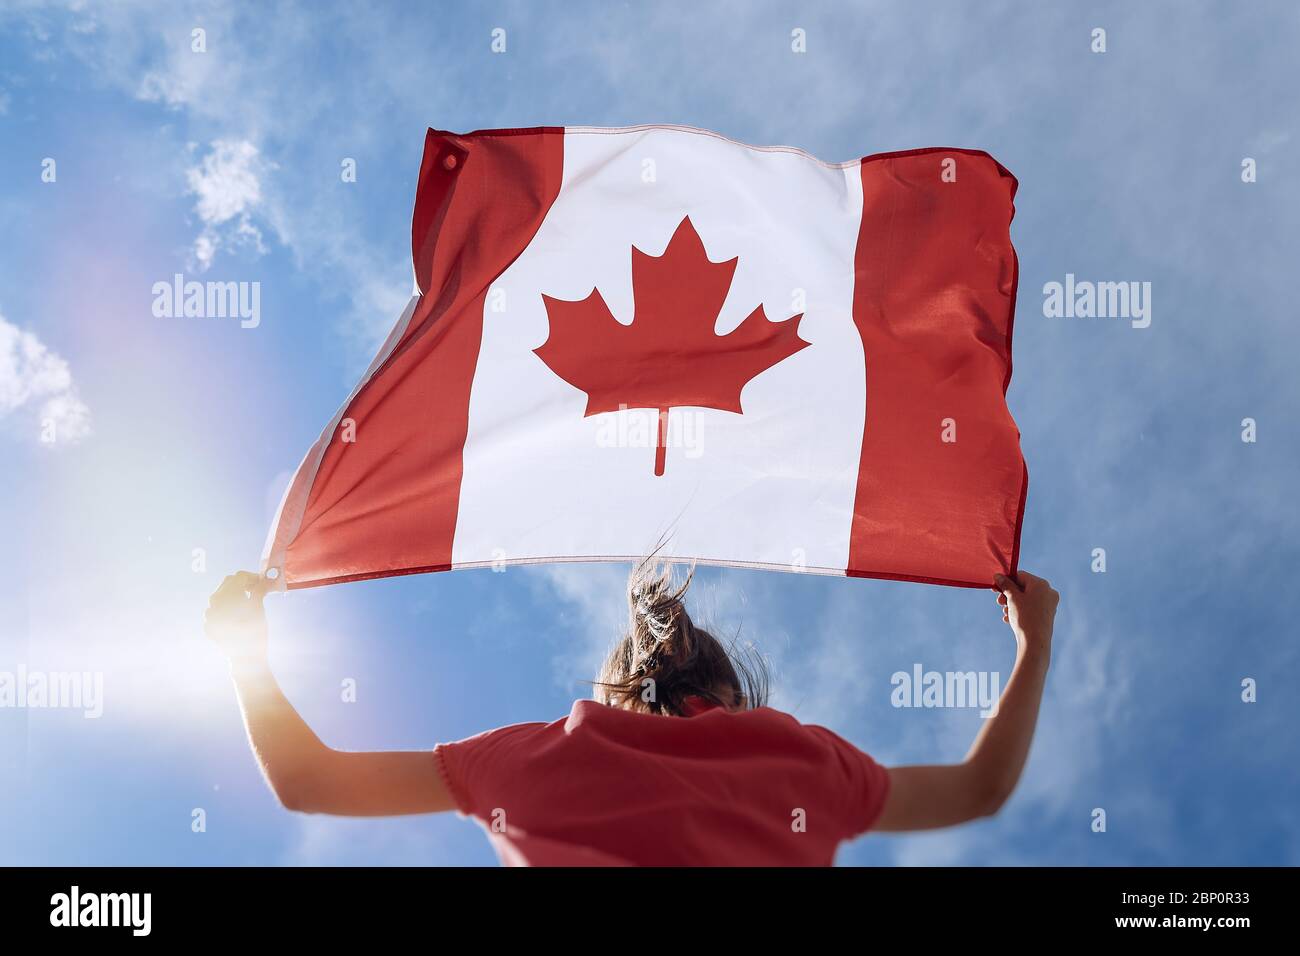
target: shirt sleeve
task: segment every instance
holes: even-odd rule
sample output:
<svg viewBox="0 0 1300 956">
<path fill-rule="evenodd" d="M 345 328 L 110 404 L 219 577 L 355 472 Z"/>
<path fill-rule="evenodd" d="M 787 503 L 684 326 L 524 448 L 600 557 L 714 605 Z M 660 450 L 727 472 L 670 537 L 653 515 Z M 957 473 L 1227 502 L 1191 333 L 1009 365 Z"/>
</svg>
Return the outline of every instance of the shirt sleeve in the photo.
<svg viewBox="0 0 1300 956">
<path fill-rule="evenodd" d="M 844 799 L 842 813 L 845 839 L 857 836 L 871 829 L 882 813 L 890 788 L 888 771 L 867 754 L 828 728 L 808 724 L 807 729 L 821 738 L 830 748 L 844 783 Z"/>
<path fill-rule="evenodd" d="M 437 744 L 433 751 L 433 760 L 460 813 L 467 816 L 489 817 L 494 807 L 501 805 L 505 800 L 510 782 L 518 779 L 514 771 L 520 759 L 530 748 L 538 733 L 548 725 L 541 723 L 523 723 L 495 729 L 455 742 Z"/>
</svg>

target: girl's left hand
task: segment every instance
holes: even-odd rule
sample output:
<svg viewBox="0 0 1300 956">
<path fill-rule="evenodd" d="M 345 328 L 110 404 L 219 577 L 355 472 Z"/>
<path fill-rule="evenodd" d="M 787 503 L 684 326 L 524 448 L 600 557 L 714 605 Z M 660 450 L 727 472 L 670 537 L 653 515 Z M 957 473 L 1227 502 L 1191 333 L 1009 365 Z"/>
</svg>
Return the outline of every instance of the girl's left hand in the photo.
<svg viewBox="0 0 1300 956">
<path fill-rule="evenodd" d="M 257 573 L 242 571 L 227 576 L 211 597 L 205 616 L 205 634 L 232 660 L 265 658 L 268 646 L 268 635 L 263 602 L 266 584 Z"/>
</svg>

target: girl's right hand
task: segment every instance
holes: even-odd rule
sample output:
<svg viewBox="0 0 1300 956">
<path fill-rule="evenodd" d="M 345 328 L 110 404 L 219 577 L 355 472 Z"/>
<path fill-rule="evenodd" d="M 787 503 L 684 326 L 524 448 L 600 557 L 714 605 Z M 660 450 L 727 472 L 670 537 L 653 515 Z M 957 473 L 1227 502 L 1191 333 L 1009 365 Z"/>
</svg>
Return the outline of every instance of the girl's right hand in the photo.
<svg viewBox="0 0 1300 956">
<path fill-rule="evenodd" d="M 1000 592 L 996 602 L 1003 607 L 1003 620 L 1009 623 L 1017 638 L 1032 646 L 1049 646 L 1052 635 L 1055 615 L 1060 595 L 1045 579 L 1022 570 L 1018 572 L 1020 584 L 1001 574 L 995 575 L 994 584 Z"/>
</svg>

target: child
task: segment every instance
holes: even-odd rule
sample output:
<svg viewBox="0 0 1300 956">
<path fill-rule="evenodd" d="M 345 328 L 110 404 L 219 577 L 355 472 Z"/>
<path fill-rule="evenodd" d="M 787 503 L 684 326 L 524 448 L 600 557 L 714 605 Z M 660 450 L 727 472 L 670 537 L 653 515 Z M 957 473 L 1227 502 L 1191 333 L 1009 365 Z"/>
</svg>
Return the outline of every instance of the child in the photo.
<svg viewBox="0 0 1300 956">
<path fill-rule="evenodd" d="M 635 569 L 629 581 L 630 629 L 610 653 L 596 682 L 594 700 L 579 700 L 562 720 L 508 726 L 426 752 L 341 753 L 323 744 L 284 697 L 268 667 L 261 578 L 246 571 L 229 576 L 212 596 L 205 631 L 228 655 L 250 742 L 271 789 L 286 808 L 300 812 L 371 816 L 457 811 L 482 822 L 503 863 L 514 865 L 830 865 L 839 842 L 867 831 L 910 831 L 950 826 L 997 813 L 1018 782 L 1031 742 L 1048 665 L 1057 594 L 1045 580 L 1021 571 L 1019 583 L 997 575 L 998 603 L 1018 642 L 1017 659 L 994 716 L 985 721 L 964 761 L 954 765 L 884 767 L 831 731 L 767 707 L 765 672 L 732 657 L 713 636 L 693 623 L 682 602 L 686 588 L 646 561 Z"/>
</svg>

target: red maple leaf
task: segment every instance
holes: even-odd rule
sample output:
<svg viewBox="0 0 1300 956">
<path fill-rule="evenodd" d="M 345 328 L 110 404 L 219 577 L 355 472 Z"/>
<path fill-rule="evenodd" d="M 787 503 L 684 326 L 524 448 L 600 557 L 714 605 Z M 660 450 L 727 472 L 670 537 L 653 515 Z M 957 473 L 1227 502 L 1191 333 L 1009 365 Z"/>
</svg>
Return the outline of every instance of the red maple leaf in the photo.
<svg viewBox="0 0 1300 956">
<path fill-rule="evenodd" d="M 811 344 L 798 337 L 799 314 L 778 323 L 768 320 L 760 303 L 736 329 L 721 337 L 713 329 L 731 285 L 738 258 L 713 263 L 689 218 L 684 217 L 661 256 L 655 257 L 632 247 L 632 275 L 635 309 L 630 325 L 618 323 L 596 288 L 582 301 L 561 300 L 542 294 L 549 321 L 549 337 L 535 352 L 557 376 L 588 394 L 585 416 L 629 408 L 655 408 L 659 412 L 654 475 L 663 475 L 669 409 L 684 406 L 702 407 L 743 414 L 740 398 L 743 387 L 754 377 Z"/>
</svg>

